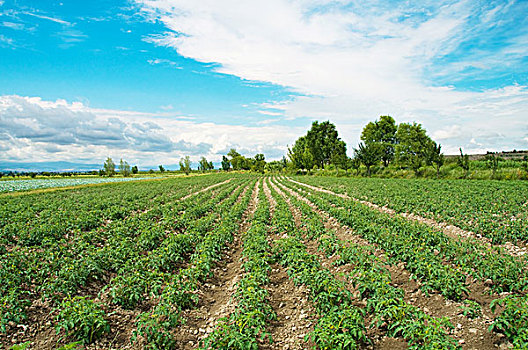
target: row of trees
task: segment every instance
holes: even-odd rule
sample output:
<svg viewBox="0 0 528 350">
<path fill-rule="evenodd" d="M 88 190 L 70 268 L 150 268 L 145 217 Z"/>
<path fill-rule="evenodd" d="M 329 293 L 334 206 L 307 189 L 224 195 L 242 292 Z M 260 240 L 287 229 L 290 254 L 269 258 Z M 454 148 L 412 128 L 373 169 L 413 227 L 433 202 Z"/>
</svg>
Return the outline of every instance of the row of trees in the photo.
<svg viewBox="0 0 528 350">
<path fill-rule="evenodd" d="M 365 165 L 369 177 L 373 166 L 382 165 L 386 167 L 393 163 L 402 168 L 408 168 L 417 172 L 425 164 L 435 166 L 438 174 L 445 160 L 444 156 L 441 151 L 441 146 L 432 140 L 419 123 L 403 123 L 396 125 L 395 120 L 389 116 L 381 116 L 378 120 L 368 123 L 361 132 L 361 141 L 354 151 L 354 158 L 349 158 L 346 154 L 346 143 L 339 138 L 335 125 L 327 121 L 320 123 L 315 121 L 306 135 L 299 138 L 288 152 L 289 157 L 296 169 L 304 169 L 323 168 L 330 164 L 342 169 L 355 169 L 359 171 L 361 164 Z"/>
</svg>

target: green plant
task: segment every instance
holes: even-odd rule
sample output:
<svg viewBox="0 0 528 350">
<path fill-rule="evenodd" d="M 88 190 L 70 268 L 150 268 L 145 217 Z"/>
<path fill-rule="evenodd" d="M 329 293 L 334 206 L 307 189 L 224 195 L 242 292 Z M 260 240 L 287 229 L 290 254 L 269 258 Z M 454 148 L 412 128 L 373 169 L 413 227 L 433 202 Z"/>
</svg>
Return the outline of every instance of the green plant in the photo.
<svg viewBox="0 0 528 350">
<path fill-rule="evenodd" d="M 58 313 L 56 330 L 59 334 L 63 329 L 67 337 L 72 337 L 80 341 L 84 344 L 89 344 L 100 337 L 104 334 L 110 332 L 110 326 L 107 320 L 105 319 L 106 313 L 101 307 L 99 303 L 85 297 L 76 296 L 76 297 L 65 297 L 57 309 Z"/>
<path fill-rule="evenodd" d="M 477 302 L 470 300 L 466 299 L 460 307 L 461 311 L 462 311 L 463 315 L 471 319 L 477 318 L 481 316 L 482 314 L 481 306 Z"/>
</svg>

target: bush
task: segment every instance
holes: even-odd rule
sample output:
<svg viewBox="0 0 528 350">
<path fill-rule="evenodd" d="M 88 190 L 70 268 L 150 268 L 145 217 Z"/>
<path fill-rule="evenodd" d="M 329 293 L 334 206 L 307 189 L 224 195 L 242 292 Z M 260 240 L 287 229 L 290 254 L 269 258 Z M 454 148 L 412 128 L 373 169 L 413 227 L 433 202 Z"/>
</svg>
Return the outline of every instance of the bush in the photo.
<svg viewBox="0 0 528 350">
<path fill-rule="evenodd" d="M 108 322 L 105 318 L 106 313 L 99 304 L 86 297 L 78 297 L 67 297 L 63 300 L 58 309 L 59 311 L 57 318 L 58 323 L 56 327 L 57 334 L 63 329 L 68 337 L 72 337 L 80 341 L 84 344 L 89 344 L 100 337 L 104 334 L 110 332 L 110 327 Z"/>
</svg>

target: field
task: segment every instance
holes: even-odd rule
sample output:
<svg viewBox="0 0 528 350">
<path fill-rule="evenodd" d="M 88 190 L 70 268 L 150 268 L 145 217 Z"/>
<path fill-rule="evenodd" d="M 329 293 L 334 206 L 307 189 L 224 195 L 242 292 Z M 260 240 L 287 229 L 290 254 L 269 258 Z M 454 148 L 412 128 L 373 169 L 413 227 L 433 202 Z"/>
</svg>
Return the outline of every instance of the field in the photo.
<svg viewBox="0 0 528 350">
<path fill-rule="evenodd" d="M 360 179 L 213 174 L 214 175 L 109 184 L 0 198 L 0 349 L 27 349 L 197 349 L 469 349 L 528 348 L 528 262 L 526 244 L 528 240 L 528 185 L 524 182 Z"/>
<path fill-rule="evenodd" d="M 125 178 L 121 177 L 115 178 L 108 178 L 94 178 L 50 179 L 10 180 L 6 180 L 0 181 L 0 193 L 5 192 L 10 192 L 41 189 L 61 187 L 66 187 L 115 182 L 121 182 L 141 180 L 146 178 Z"/>
</svg>

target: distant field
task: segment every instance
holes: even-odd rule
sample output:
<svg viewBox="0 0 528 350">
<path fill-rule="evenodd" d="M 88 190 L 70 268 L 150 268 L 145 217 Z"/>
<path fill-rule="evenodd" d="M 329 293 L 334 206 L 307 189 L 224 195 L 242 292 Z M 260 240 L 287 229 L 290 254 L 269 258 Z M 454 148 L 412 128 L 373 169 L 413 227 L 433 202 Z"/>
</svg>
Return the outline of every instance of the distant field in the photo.
<svg viewBox="0 0 528 350">
<path fill-rule="evenodd" d="M 20 196 L 0 196 L 0 350 L 11 349 L 12 344 L 24 344 L 29 349 L 56 349 L 76 341 L 84 342 L 85 349 L 376 349 L 468 349 L 491 350 L 508 347 L 525 350 L 528 346 L 528 260 L 526 254 L 526 186 L 510 182 L 422 181 L 269 176 L 224 173 L 205 176 L 178 177 L 32 193 Z M 469 236 L 397 213 L 412 212 L 476 231 Z M 502 237 L 517 238 L 515 246 L 503 244 Z M 374 206 L 372 202 L 395 209 L 391 213 Z"/>
<path fill-rule="evenodd" d="M 83 185 L 104 183 L 133 181 L 147 179 L 149 178 L 144 177 L 140 178 L 136 177 L 137 178 L 75 178 L 53 179 L 42 179 L 20 180 L 8 180 L 0 181 L 0 193 L 7 192 L 41 189 L 59 187 L 66 187 Z"/>
</svg>

